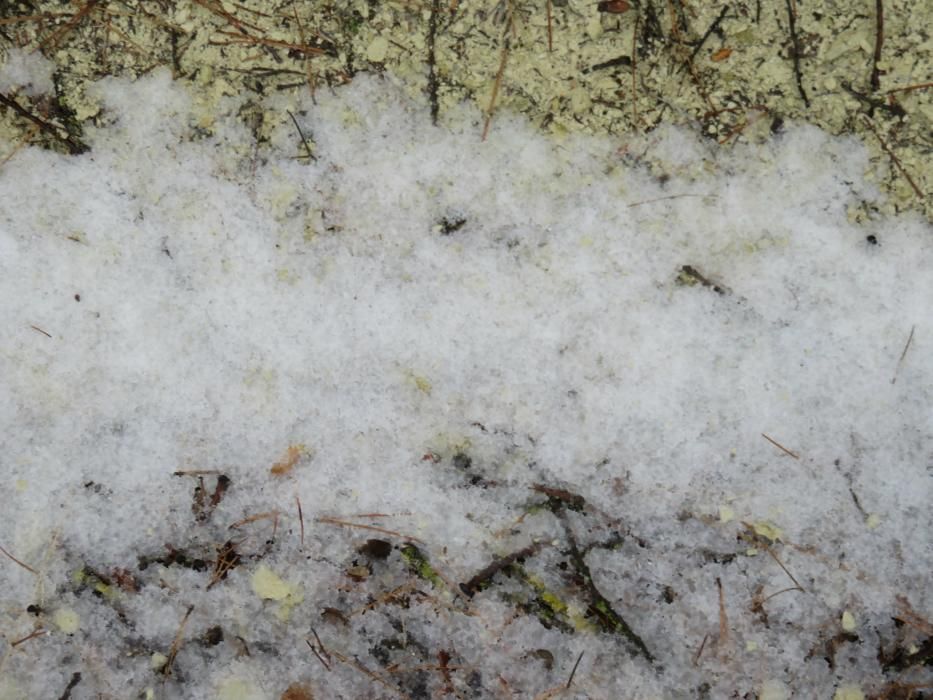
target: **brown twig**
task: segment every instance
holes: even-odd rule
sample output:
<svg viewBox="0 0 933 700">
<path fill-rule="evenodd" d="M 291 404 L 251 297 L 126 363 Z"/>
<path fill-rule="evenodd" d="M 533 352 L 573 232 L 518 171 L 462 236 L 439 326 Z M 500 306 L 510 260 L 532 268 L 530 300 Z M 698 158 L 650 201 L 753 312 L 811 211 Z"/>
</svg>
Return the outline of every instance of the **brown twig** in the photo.
<svg viewBox="0 0 933 700">
<path fill-rule="evenodd" d="M 800 459 L 799 455 L 790 450 L 782 445 L 766 434 L 762 433 L 761 435 L 769 442 L 790 456 L 795 459 Z"/>
<path fill-rule="evenodd" d="M 886 91 L 885 94 L 892 94 L 898 92 L 904 92 L 928 88 L 933 87 L 933 82 L 925 82 L 927 83 L 922 83 L 911 85 L 893 88 Z"/>
<path fill-rule="evenodd" d="M 436 65 L 436 40 L 438 17 L 440 10 L 440 0 L 432 0 L 431 11 L 428 28 L 428 39 L 427 43 L 428 55 L 427 61 L 428 65 L 428 80 L 427 85 L 431 119 L 433 125 L 437 127 L 439 112 L 438 90 L 439 86 Z"/>
<path fill-rule="evenodd" d="M 20 105 L 14 100 L 0 93 L 0 103 L 12 109 L 21 116 L 32 122 L 44 131 L 59 140 L 67 146 L 68 150 L 71 155 L 79 155 L 88 151 L 89 147 L 81 141 L 72 137 L 70 134 L 62 135 L 56 127 L 50 123 L 34 115 Z"/>
<path fill-rule="evenodd" d="M 873 60 L 873 65 L 870 79 L 873 90 L 878 91 L 880 88 L 880 73 L 879 64 L 881 60 L 884 40 L 884 23 L 883 0 L 876 0 L 876 33 Z"/>
<path fill-rule="evenodd" d="M 548 51 L 553 52 L 553 42 L 552 19 L 552 0 L 546 0 L 547 29 Z"/>
<path fill-rule="evenodd" d="M 194 609 L 194 605 L 190 605 L 187 609 L 174 638 L 168 653 L 166 662 L 162 668 L 162 673 L 165 677 L 170 675 L 172 666 L 181 646 L 184 630 L 191 614 Z"/>
<path fill-rule="evenodd" d="M 786 0 L 789 22 L 789 30 L 792 41 L 793 63 L 795 78 L 799 93 L 806 107 L 810 108 L 810 103 L 803 86 L 800 64 L 800 59 L 801 49 L 796 27 L 796 9 L 792 0 Z"/>
<path fill-rule="evenodd" d="M 307 154 L 307 158 L 312 161 L 316 161 L 317 159 L 312 150 L 303 132 L 294 115 L 290 110 L 286 110 L 299 135 Z M 284 461 L 285 469 L 281 466 L 283 462 L 276 463 L 272 468 L 272 474 L 281 474 L 293 468 L 302 455 L 300 450 L 292 459 L 291 454 L 288 459 Z"/>
<path fill-rule="evenodd" d="M 28 641 L 44 635 L 48 634 L 47 630 L 41 628 L 36 630 L 27 636 L 15 641 L 11 642 L 10 645 L 13 649 L 14 648 Z"/>
<path fill-rule="evenodd" d="M 496 559 L 480 571 L 466 582 L 460 584 L 460 589 L 466 596 L 471 597 L 497 573 L 512 564 L 516 561 L 527 557 L 538 552 L 544 546 L 540 543 L 535 543 Z"/>
<path fill-rule="evenodd" d="M 569 677 L 565 686 L 566 690 L 570 688 L 575 674 L 585 652 L 585 650 L 580 652 L 572 669 Z"/>
<path fill-rule="evenodd" d="M 729 627 L 725 604 L 724 590 L 722 584 L 721 579 L 717 576 L 716 583 L 718 589 L 719 611 L 719 638 L 717 644 L 721 653 L 723 653 L 729 641 Z"/>
<path fill-rule="evenodd" d="M 425 544 L 421 539 L 381 527 L 357 523 L 348 522 L 327 516 L 323 516 L 316 519 L 319 522 L 343 527 L 363 529 L 393 536 L 398 537 L 405 540 L 417 542 Z"/>
<path fill-rule="evenodd" d="M 693 665 L 697 666 L 700 658 L 705 648 L 707 642 L 709 638 L 709 634 L 707 632 L 704 636 L 698 649 L 693 658 Z"/>
<path fill-rule="evenodd" d="M 66 24 L 47 38 L 47 39 L 40 43 L 40 48 L 52 50 L 56 48 L 63 37 L 69 32 L 100 3 L 101 0 L 90 0 L 79 10 L 78 10 Z"/>
<path fill-rule="evenodd" d="M 509 51 L 509 44 L 508 37 L 503 37 L 503 47 L 501 52 L 500 63 L 495 79 L 490 99 L 481 139 L 482 141 L 486 140 L 489 130 L 496 102 L 507 62 Z M 511 15 L 509 20 L 511 23 Z"/>
<path fill-rule="evenodd" d="M 891 158 L 896 167 L 908 182 L 917 196 L 921 201 L 926 198 L 923 192 L 903 166 L 898 158 L 885 142 L 879 133 L 875 128 L 870 118 L 863 114 L 866 123 L 869 128 L 874 134 L 878 140 L 882 148 Z"/>
<path fill-rule="evenodd" d="M 304 518 L 303 517 L 302 506 L 299 498 L 296 494 L 295 499 L 297 506 L 299 520 L 300 526 L 300 545 L 303 549 L 304 546 L 305 534 Z"/>
<path fill-rule="evenodd" d="M 640 13 L 636 12 L 632 35 L 631 64 L 632 93 L 631 97 L 632 103 L 632 128 L 637 128 L 638 120 L 637 91 L 637 35 Z"/>
<path fill-rule="evenodd" d="M 34 569 L 21 561 L 14 556 L 4 548 L 0 545 L 0 551 L 6 556 L 14 562 L 31 573 L 37 576 L 39 575 L 37 570 Z"/>
<path fill-rule="evenodd" d="M 339 661 L 356 669 L 394 694 L 405 699 L 410 700 L 410 696 L 391 684 L 386 679 L 370 670 L 354 658 L 349 658 L 341 653 L 336 651 L 332 650 L 332 654 Z"/>
<path fill-rule="evenodd" d="M 912 326 L 907 340 L 899 359 L 895 369 L 894 375 L 891 380 L 891 384 L 895 384 L 898 375 L 910 345 L 914 336 L 915 326 Z"/>
</svg>

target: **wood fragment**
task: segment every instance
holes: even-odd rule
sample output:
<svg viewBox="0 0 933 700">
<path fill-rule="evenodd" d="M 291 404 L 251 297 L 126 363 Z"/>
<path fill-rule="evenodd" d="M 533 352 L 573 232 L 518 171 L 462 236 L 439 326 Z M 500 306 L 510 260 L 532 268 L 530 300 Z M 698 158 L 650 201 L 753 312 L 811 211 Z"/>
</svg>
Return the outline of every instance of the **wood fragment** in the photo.
<svg viewBox="0 0 933 700">
<path fill-rule="evenodd" d="M 761 433 L 762 437 L 775 446 L 793 458 L 798 460 L 800 459 L 799 455 L 785 447 L 769 436 L 767 434 Z"/>
<path fill-rule="evenodd" d="M 912 326 L 906 343 L 896 366 L 894 374 L 891 380 L 891 385 L 895 384 L 898 375 L 910 345 L 914 336 L 915 326 Z"/>
<path fill-rule="evenodd" d="M 633 630 L 623 617 L 616 612 L 609 601 L 599 590 L 594 581 L 590 570 L 579 548 L 571 527 L 566 518 L 566 513 L 562 512 L 561 517 L 570 546 L 571 561 L 589 597 L 589 603 L 588 612 L 598 619 L 601 627 L 619 634 L 627 640 L 635 651 L 651 663 L 655 660 L 642 638 Z"/>
<path fill-rule="evenodd" d="M 796 26 L 796 8 L 792 0 L 786 0 L 789 22 L 789 31 L 792 41 L 793 63 L 794 73 L 798 91 L 806 107 L 810 108 L 810 103 L 803 86 L 800 60 L 801 48 Z"/>
<path fill-rule="evenodd" d="M 11 554 L 11 553 L 1 546 L 0 547 L 0 551 L 11 560 L 18 565 L 28 571 L 34 575 L 39 576 L 38 571 L 21 561 Z"/>
<path fill-rule="evenodd" d="M 432 125 L 438 126 L 439 108 L 438 90 L 439 86 L 436 65 L 436 40 L 438 21 L 438 17 L 440 10 L 440 0 L 432 0 L 431 12 L 428 27 L 428 39 L 427 43 L 428 55 L 427 61 L 428 65 L 428 78 L 427 85 Z"/>
<path fill-rule="evenodd" d="M 52 338 L 52 335 L 47 332 L 41 328 L 31 324 L 30 328 L 44 335 L 49 338 Z"/>
<path fill-rule="evenodd" d="M 870 81 L 873 90 L 877 91 L 880 90 L 880 73 L 879 64 L 881 61 L 884 38 L 884 23 L 883 0 L 876 0 L 875 4 L 876 8 L 876 32 L 873 59 L 873 63 Z"/>
<path fill-rule="evenodd" d="M 551 52 L 553 51 L 552 11 L 552 0 L 546 0 L 547 29 L 548 51 Z"/>
<path fill-rule="evenodd" d="M 496 559 L 480 571 L 466 582 L 460 584 L 460 589 L 467 597 L 471 597 L 490 581 L 495 574 L 514 563 L 515 561 L 526 558 L 536 553 L 543 547 L 543 543 L 535 543 Z"/>
</svg>

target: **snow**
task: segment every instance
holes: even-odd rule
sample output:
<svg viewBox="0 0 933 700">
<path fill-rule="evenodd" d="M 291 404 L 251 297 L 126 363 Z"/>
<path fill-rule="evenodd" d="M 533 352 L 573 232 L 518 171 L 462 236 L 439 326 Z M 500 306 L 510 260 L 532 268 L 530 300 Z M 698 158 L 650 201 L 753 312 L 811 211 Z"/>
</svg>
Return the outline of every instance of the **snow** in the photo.
<svg viewBox="0 0 933 700">
<path fill-rule="evenodd" d="M 863 178 L 867 158 L 856 142 L 794 124 L 765 144 L 722 147 L 673 127 L 623 139 L 544 136 L 516 118 L 497 113 L 487 142 L 480 142 L 483 116 L 465 107 L 432 128 L 425 105 L 409 103 L 386 79 L 362 75 L 338 91 L 322 91 L 293 114 L 317 156 L 309 160 L 281 97 L 265 103 L 267 139 L 258 141 L 239 117 L 242 97 L 206 106 L 161 70 L 135 83 L 110 79 L 96 85 L 103 110 L 88 153 L 75 158 L 27 147 L 0 169 L 0 471 L 7 496 L 0 518 L 0 544 L 33 572 L 2 556 L 0 698 L 57 697 L 79 671 L 71 697 L 279 698 L 292 683 L 304 683 L 322 698 L 427 697 L 451 684 L 461 697 L 535 697 L 563 684 L 583 651 L 568 698 L 828 696 L 882 687 L 877 646 L 893 644 L 900 599 L 930 617 L 933 354 L 929 350 L 933 252 L 929 225 L 915 217 L 850 224 L 848 209 L 878 195 Z M 598 630 L 585 586 L 573 577 L 571 537 L 583 548 L 615 536 L 621 541 L 583 554 L 597 588 L 652 653 L 652 663 L 623 635 Z M 469 598 L 458 587 L 496 559 L 531 545 L 536 551 Z M 428 558 L 434 581 L 416 576 L 407 542 Z M 371 537 L 393 543 L 386 559 L 356 551 Z M 560 624 L 544 628 L 539 601 L 554 599 Z M 837 634 L 855 635 L 826 663 L 826 644 Z M 227 575 L 217 574 L 228 541 L 238 554 Z M 3 79 L 29 84 L 13 56 Z M 554 493 L 584 497 L 582 513 Z M 323 643 L 326 666 L 308 648 Z"/>
</svg>

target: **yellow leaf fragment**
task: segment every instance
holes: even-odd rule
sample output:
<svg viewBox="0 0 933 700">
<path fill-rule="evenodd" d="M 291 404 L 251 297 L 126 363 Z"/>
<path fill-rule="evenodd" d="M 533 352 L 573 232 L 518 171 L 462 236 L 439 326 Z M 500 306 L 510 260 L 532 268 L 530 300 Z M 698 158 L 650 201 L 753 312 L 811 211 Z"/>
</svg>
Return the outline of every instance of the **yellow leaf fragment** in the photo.
<svg viewBox="0 0 933 700">
<path fill-rule="evenodd" d="M 754 533 L 773 542 L 783 539 L 783 531 L 773 523 L 765 520 L 757 521 L 752 525 Z"/>
<path fill-rule="evenodd" d="M 292 587 L 284 581 L 270 569 L 266 565 L 262 564 L 254 573 L 252 579 L 252 589 L 260 598 L 281 601 L 288 597 L 292 592 Z"/>
<path fill-rule="evenodd" d="M 731 506 L 725 505 L 720 505 L 719 508 L 719 518 L 721 523 L 727 523 L 731 521 L 735 518 L 735 512 Z"/>
<path fill-rule="evenodd" d="M 833 697 L 833 700 L 864 700 L 865 696 L 860 687 L 855 684 L 848 684 L 837 689 Z"/>
<path fill-rule="evenodd" d="M 60 608 L 53 614 L 53 621 L 60 631 L 66 634 L 74 634 L 78 629 L 80 625 L 80 619 L 78 614 L 73 610 L 69 608 Z"/>
<path fill-rule="evenodd" d="M 854 616 L 850 611 L 847 610 L 843 612 L 841 619 L 841 623 L 842 629 L 846 632 L 852 632 L 856 629 L 857 625 Z"/>
</svg>

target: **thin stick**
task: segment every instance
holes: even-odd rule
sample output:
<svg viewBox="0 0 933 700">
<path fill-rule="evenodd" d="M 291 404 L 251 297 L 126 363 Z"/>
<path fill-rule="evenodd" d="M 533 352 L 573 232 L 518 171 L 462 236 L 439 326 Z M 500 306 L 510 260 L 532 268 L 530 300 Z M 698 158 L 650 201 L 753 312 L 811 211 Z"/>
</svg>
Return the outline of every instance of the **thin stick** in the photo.
<svg viewBox="0 0 933 700">
<path fill-rule="evenodd" d="M 799 455 L 790 450 L 782 445 L 766 434 L 762 433 L 761 435 L 768 441 L 772 444 L 777 447 L 784 452 L 795 459 L 800 459 Z"/>
<path fill-rule="evenodd" d="M 18 559 L 9 552 L 4 548 L 0 545 L 0 552 L 1 552 L 14 562 L 23 568 L 35 575 L 38 576 L 38 571 L 29 566 Z"/>
<path fill-rule="evenodd" d="M 487 137 L 494 109 L 504 73 L 507 63 L 509 50 L 508 37 L 503 39 L 503 46 L 500 59 L 500 63 L 494 83 L 483 131 L 481 141 L 485 141 Z"/>
<path fill-rule="evenodd" d="M 32 639 L 48 634 L 48 631 L 40 628 L 27 636 L 11 643 L 10 646 L 14 648 Z"/>
<path fill-rule="evenodd" d="M 77 25 L 83 18 L 89 14 L 101 0 L 89 0 L 79 11 L 75 13 L 67 23 L 40 44 L 40 48 L 47 49 L 55 49 L 61 39 Z"/>
<path fill-rule="evenodd" d="M 876 33 L 873 60 L 873 66 L 871 74 L 871 87 L 877 92 L 880 88 L 880 73 L 879 64 L 881 60 L 882 51 L 884 40 L 884 23 L 883 0 L 876 0 Z"/>
<path fill-rule="evenodd" d="M 285 110 L 291 119 L 298 133 L 307 153 L 307 158 L 313 161 L 317 160 L 316 156 L 314 155 L 308 142 L 293 113 L 289 110 Z M 292 462 L 290 466 L 294 466 L 294 462 Z M 298 456 L 300 457 L 300 452 Z M 278 466 L 278 462 L 276 466 Z"/>
<path fill-rule="evenodd" d="M 758 605 L 759 609 L 766 602 L 775 597 L 781 594 L 794 591 L 803 592 L 802 588 L 796 586 L 794 587 L 789 587 L 778 591 L 769 595 L 760 601 Z"/>
<path fill-rule="evenodd" d="M 304 520 L 303 517 L 302 506 L 299 498 L 296 494 L 295 499 L 297 506 L 298 514 L 300 525 L 300 545 L 303 549 L 304 546 L 305 534 Z"/>
<path fill-rule="evenodd" d="M 416 537 L 407 535 L 381 527 L 344 521 L 329 517 L 319 517 L 316 522 L 320 522 L 350 528 L 358 528 L 398 537 L 407 540 L 425 544 L 424 541 Z"/>
<path fill-rule="evenodd" d="M 576 660 L 566 684 L 565 688 L 568 689 L 570 688 L 575 674 L 585 652 L 585 651 L 581 651 Z"/>
<path fill-rule="evenodd" d="M 355 659 L 347 657 L 336 651 L 332 651 L 333 655 L 342 663 L 352 666 L 359 671 L 388 690 L 400 697 L 411 700 L 409 696 L 405 693 L 394 686 L 385 679 L 367 668 Z"/>
<path fill-rule="evenodd" d="M 885 142 L 868 117 L 863 115 L 866 123 L 875 135 L 884 151 L 890 156 L 895 165 L 911 186 L 915 193 L 921 200 L 925 200 L 925 195 L 910 175 L 905 169 L 897 157 Z"/>
<path fill-rule="evenodd" d="M 724 590 L 722 584 L 721 579 L 717 576 L 716 583 L 718 589 L 719 607 L 719 632 L 718 647 L 722 653 L 729 640 L 729 631 L 728 618 L 726 612 L 725 605 Z"/>
<path fill-rule="evenodd" d="M 633 128 L 637 128 L 638 120 L 637 93 L 637 37 L 638 25 L 640 17 L 640 13 L 636 12 L 635 20 L 633 29 L 632 40 L 632 69 L 631 73 L 632 77 L 632 124 Z"/>
<path fill-rule="evenodd" d="M 304 60 L 306 75 L 310 94 L 312 101 L 316 103 L 315 96 L 316 81 L 310 59 L 306 54 Z M 306 45 L 304 30 L 296 8 L 294 0 L 293 0 L 292 7 L 293 14 L 299 30 L 299 38 L 302 44 Z"/>
<path fill-rule="evenodd" d="M 20 115 L 25 118 L 36 124 L 39 128 L 55 137 L 67 145 L 70 154 L 77 155 L 87 152 L 90 148 L 79 140 L 73 138 L 69 135 L 62 136 L 57 128 L 50 123 L 34 115 L 20 105 L 14 100 L 0 93 L 0 103 L 12 109 Z"/>
<path fill-rule="evenodd" d="M 895 384 L 899 372 L 911 343 L 914 336 L 915 326 L 912 326 L 907 340 L 896 367 L 894 375 L 891 380 L 891 385 Z"/>
<path fill-rule="evenodd" d="M 553 52 L 553 43 L 552 20 L 552 0 L 547 0 L 546 4 L 547 24 L 548 51 Z"/>
<path fill-rule="evenodd" d="M 699 647 L 693 658 L 693 665 L 697 666 L 700 658 L 703 652 L 707 642 L 709 638 L 709 633 L 705 634 Z"/>
<path fill-rule="evenodd" d="M 787 568 L 783 563 L 771 549 L 770 547 L 766 547 L 765 550 L 775 561 L 796 586 L 799 591 L 804 592 L 806 591 L 797 580 L 790 572 Z"/>
<path fill-rule="evenodd" d="M 806 107 L 810 108 L 810 103 L 803 86 L 800 65 L 800 44 L 796 28 L 796 9 L 792 0 L 786 0 L 789 20 L 789 29 L 791 36 L 793 47 L 793 60 L 794 72 L 799 93 Z"/>
<path fill-rule="evenodd" d="M 305 639 L 306 643 L 317 658 L 328 671 L 331 671 L 331 667 L 328 663 L 317 650 L 313 644 L 307 639 Z"/>
<path fill-rule="evenodd" d="M 277 511 L 271 511 L 246 517 L 230 525 L 228 529 L 237 529 L 243 525 L 264 519 L 277 519 L 279 512 Z"/>
<path fill-rule="evenodd" d="M 429 22 L 427 47 L 428 51 L 428 81 L 427 85 L 432 125 L 437 126 L 438 122 L 439 112 L 438 90 L 439 86 L 436 65 L 436 46 L 437 20 L 440 9 L 440 0 L 433 0 Z"/>
<path fill-rule="evenodd" d="M 194 608 L 194 606 L 190 604 L 181 622 L 171 645 L 166 663 L 162 669 L 163 675 L 167 676 L 171 674 L 171 668 L 180 648 L 185 627 Z"/>
<path fill-rule="evenodd" d="M 714 194 L 695 194 L 686 193 L 682 194 L 670 195 L 636 202 L 628 205 L 629 208 L 637 207 L 642 205 L 666 200 L 682 198 L 689 198 L 693 197 L 700 198 L 718 198 L 718 195 Z"/>
<path fill-rule="evenodd" d="M 903 92 L 929 88 L 933 86 L 933 82 L 927 82 L 918 84 L 899 87 L 893 88 L 886 91 L 885 94 L 891 94 L 897 92 Z"/>
</svg>

